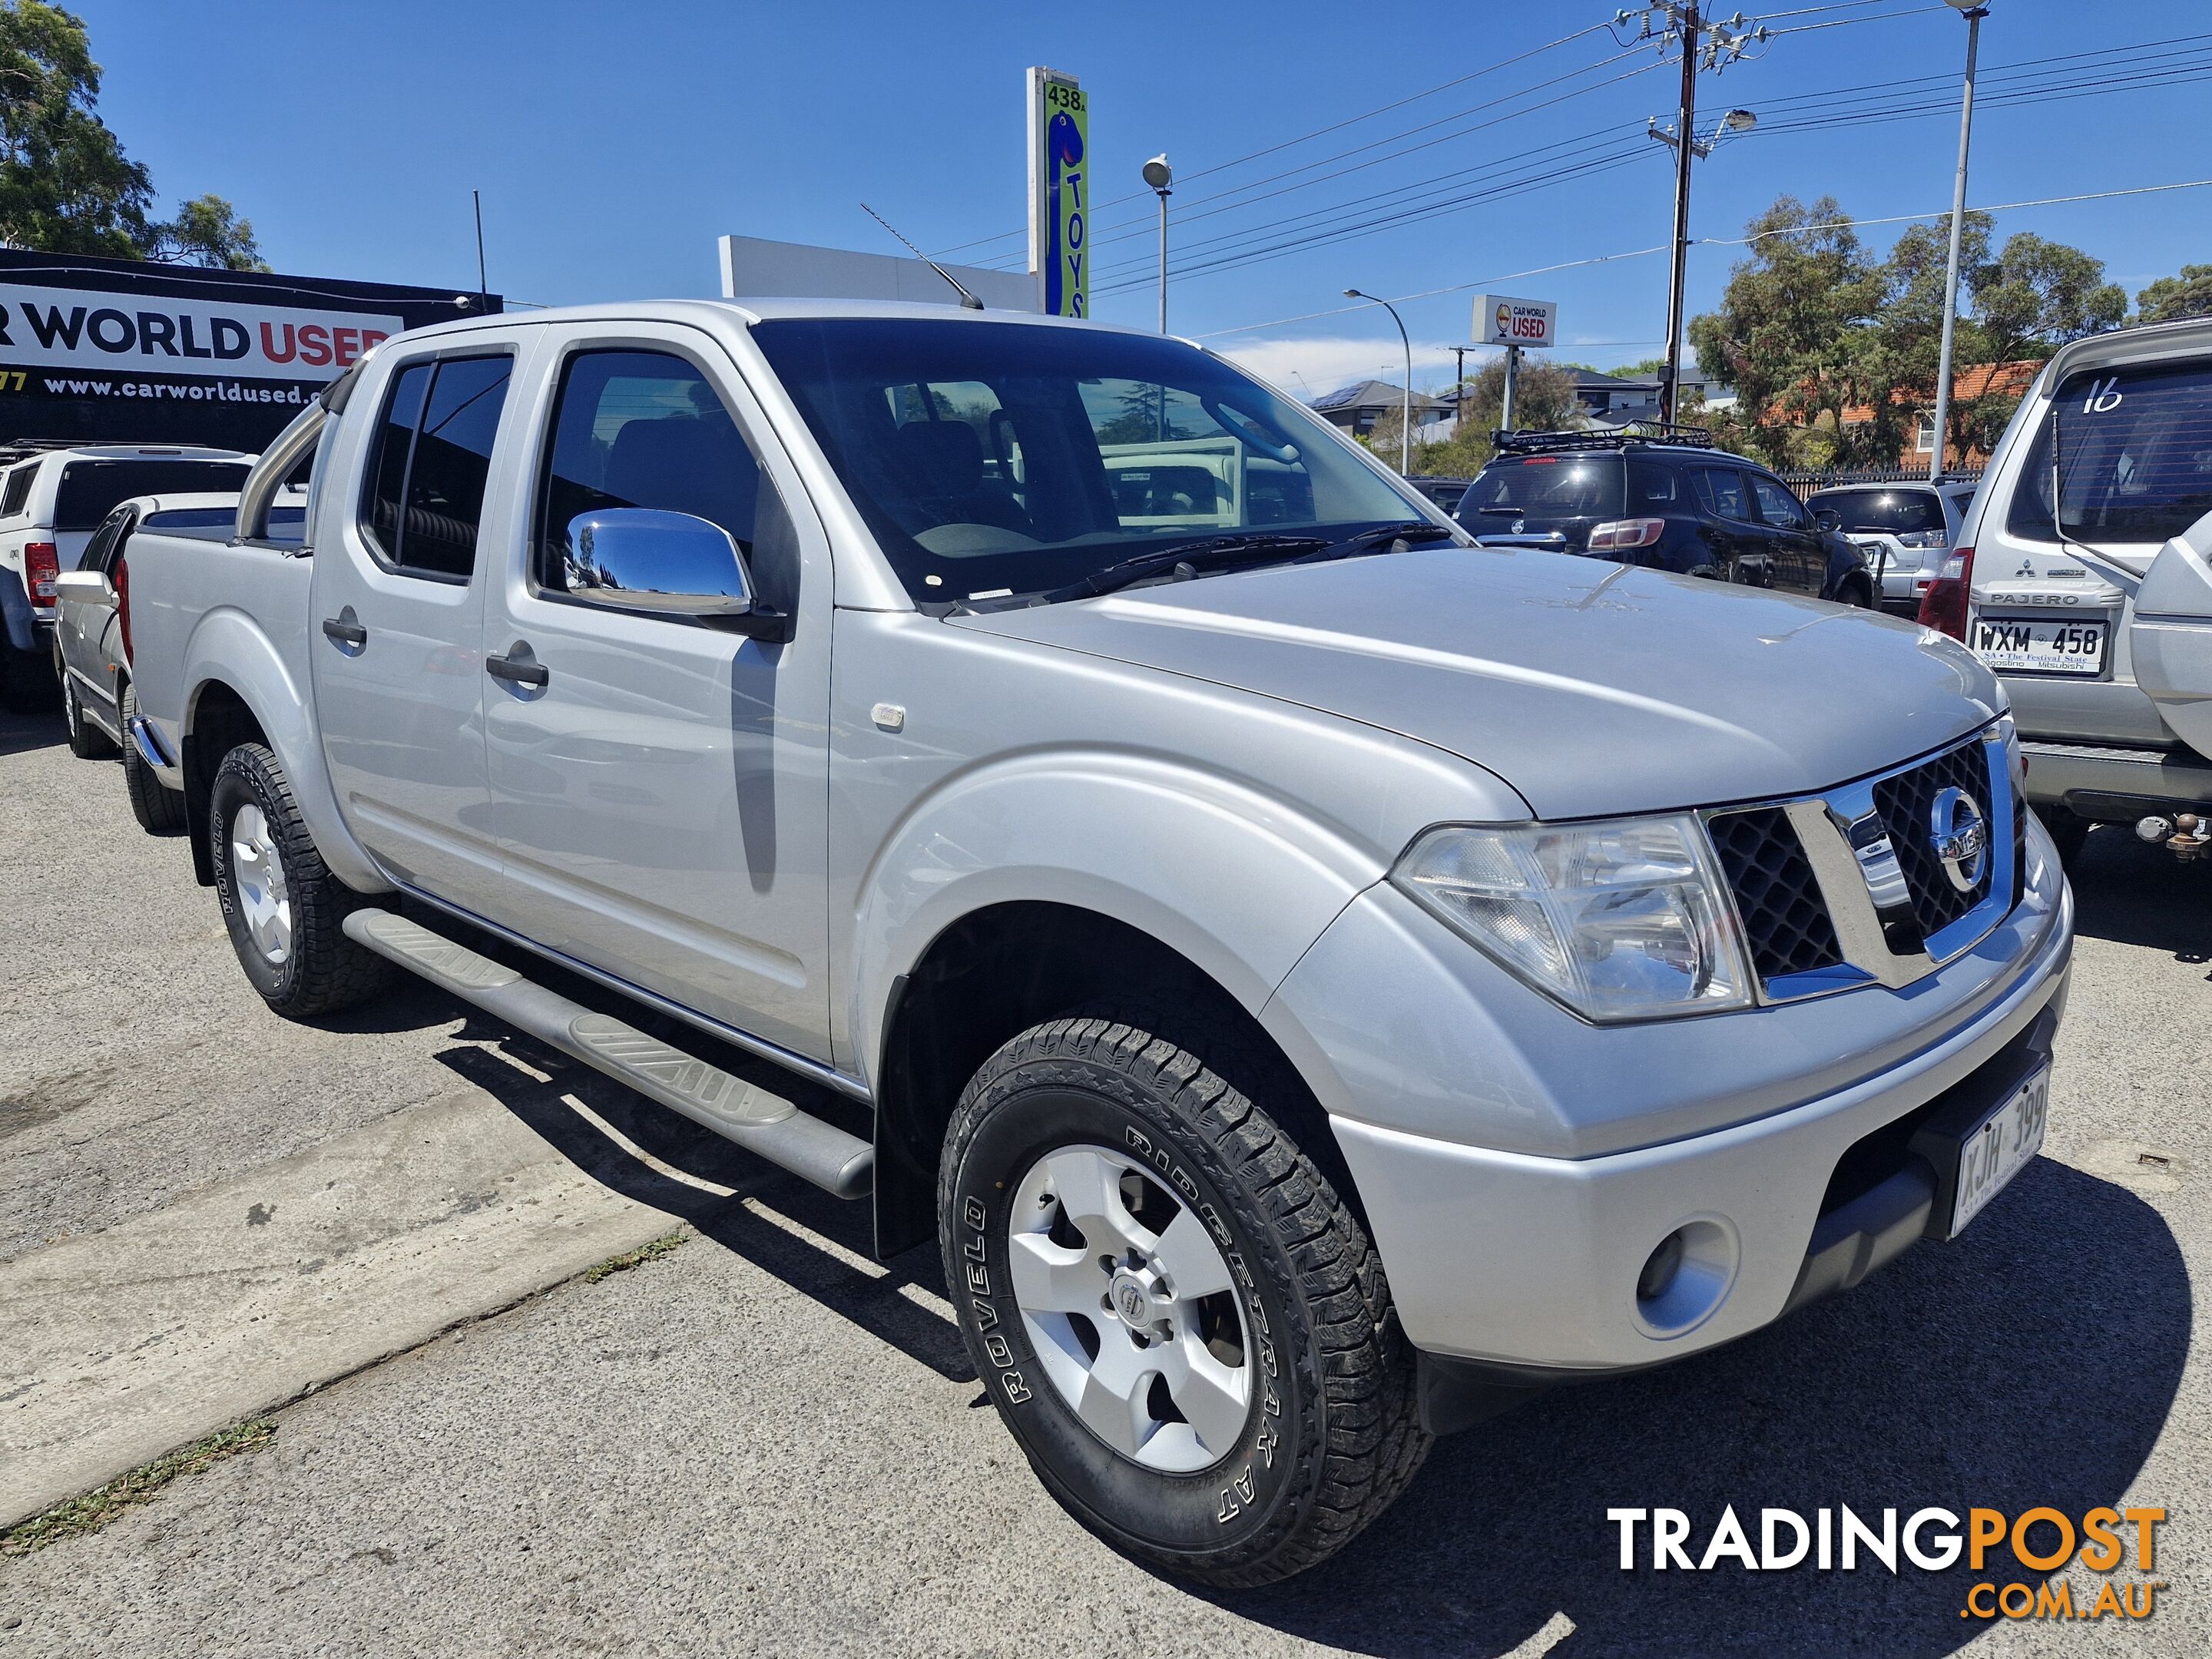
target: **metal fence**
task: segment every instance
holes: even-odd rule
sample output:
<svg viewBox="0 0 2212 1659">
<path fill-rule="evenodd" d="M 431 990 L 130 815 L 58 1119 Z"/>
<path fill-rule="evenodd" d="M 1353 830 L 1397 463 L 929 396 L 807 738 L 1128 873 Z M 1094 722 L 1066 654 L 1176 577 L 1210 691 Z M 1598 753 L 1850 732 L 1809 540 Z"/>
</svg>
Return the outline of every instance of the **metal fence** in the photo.
<svg viewBox="0 0 2212 1659">
<path fill-rule="evenodd" d="M 1780 475 L 1802 501 L 1818 489 L 1849 485 L 1929 482 L 1927 469 L 1923 466 L 1914 469 L 1875 469 L 1785 471 Z M 1983 468 L 1948 468 L 1943 476 L 1943 483 L 1974 483 L 1979 482 Z"/>
</svg>

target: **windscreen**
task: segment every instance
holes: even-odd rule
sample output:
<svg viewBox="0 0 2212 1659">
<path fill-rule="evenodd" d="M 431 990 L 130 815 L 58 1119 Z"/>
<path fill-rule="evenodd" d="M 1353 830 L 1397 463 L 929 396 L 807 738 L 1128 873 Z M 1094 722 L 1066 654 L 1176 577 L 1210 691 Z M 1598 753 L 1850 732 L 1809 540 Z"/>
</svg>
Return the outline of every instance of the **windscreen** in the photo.
<svg viewBox="0 0 2212 1659">
<path fill-rule="evenodd" d="M 2212 511 L 2212 361 L 2190 363 L 2119 370 L 2091 370 L 2067 378 L 2045 416 L 2012 497 L 2007 528 L 2022 537 L 2054 540 L 2053 485 L 2059 506 L 2056 529 L 2084 543 L 2163 543 Z"/>
<path fill-rule="evenodd" d="M 1606 453 L 1501 457 L 1488 464 L 1460 501 L 1456 517 L 1476 535 L 1548 531 L 1577 521 L 1587 523 L 1623 516 L 1626 472 L 1621 454 Z"/>
<path fill-rule="evenodd" d="M 185 460 L 84 459 L 67 463 L 58 487 L 54 528 L 58 531 L 94 530 L 119 502 L 137 495 L 237 490 L 249 471 L 246 463 Z"/>
<path fill-rule="evenodd" d="M 1153 549 L 1253 530 L 1332 537 L 1420 517 L 1419 510 L 1306 413 L 1212 356 L 1171 340 L 1133 334 L 951 318 L 769 320 L 751 331 L 909 592 L 920 603 L 992 599 L 1054 590 Z"/>
<path fill-rule="evenodd" d="M 1840 516 L 1842 530 L 1847 533 L 1907 535 L 1946 532 L 1947 523 L 1942 502 L 1931 490 L 1848 489 L 1815 493 L 1805 504 L 1811 512 L 1834 511 Z"/>
</svg>

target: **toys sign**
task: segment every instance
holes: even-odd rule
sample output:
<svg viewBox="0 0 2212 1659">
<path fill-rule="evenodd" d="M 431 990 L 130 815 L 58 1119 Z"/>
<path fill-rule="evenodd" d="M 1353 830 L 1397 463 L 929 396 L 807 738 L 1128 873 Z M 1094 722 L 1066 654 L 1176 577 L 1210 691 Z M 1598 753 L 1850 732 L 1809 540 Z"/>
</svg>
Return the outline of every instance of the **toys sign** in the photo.
<svg viewBox="0 0 2212 1659">
<path fill-rule="evenodd" d="M 1475 298 L 1473 307 L 1472 337 L 1479 344 L 1550 348 L 1556 343 L 1557 303 L 1482 294 Z"/>
</svg>

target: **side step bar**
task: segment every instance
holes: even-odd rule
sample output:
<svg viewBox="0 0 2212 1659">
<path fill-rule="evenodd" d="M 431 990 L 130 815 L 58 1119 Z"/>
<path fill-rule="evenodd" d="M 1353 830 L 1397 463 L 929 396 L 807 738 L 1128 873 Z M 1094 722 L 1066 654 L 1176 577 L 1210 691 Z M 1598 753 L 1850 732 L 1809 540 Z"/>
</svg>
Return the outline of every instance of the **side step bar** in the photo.
<svg viewBox="0 0 2212 1659">
<path fill-rule="evenodd" d="M 864 1198 L 872 1190 L 874 1155 L 872 1145 L 798 1109 L 793 1102 L 720 1069 L 611 1016 L 587 1010 L 517 971 L 388 910 L 366 907 L 347 915 L 343 931 L 357 943 L 842 1199 Z"/>
</svg>

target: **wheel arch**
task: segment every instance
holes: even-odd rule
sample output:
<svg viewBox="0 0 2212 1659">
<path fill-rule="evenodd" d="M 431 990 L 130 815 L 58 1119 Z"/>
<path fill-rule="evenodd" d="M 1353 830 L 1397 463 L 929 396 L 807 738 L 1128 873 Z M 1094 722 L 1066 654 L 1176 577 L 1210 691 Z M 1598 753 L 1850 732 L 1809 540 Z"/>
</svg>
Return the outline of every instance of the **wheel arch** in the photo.
<svg viewBox="0 0 2212 1659">
<path fill-rule="evenodd" d="M 1059 902 L 1015 899 L 971 910 L 945 927 L 890 988 L 876 1085 L 876 1228 L 878 1253 L 885 1257 L 936 1238 L 938 1164 L 948 1123 L 966 1083 L 1000 1046 L 1034 1025 L 1082 1010 L 1158 1011 L 1186 1047 L 1212 1034 L 1232 1038 L 1220 1048 L 1245 1075 L 1231 1076 L 1304 1149 L 1365 1223 L 1324 1109 L 1282 1048 L 1242 1000 L 1190 957 L 1139 927 L 1101 911 Z"/>
</svg>

